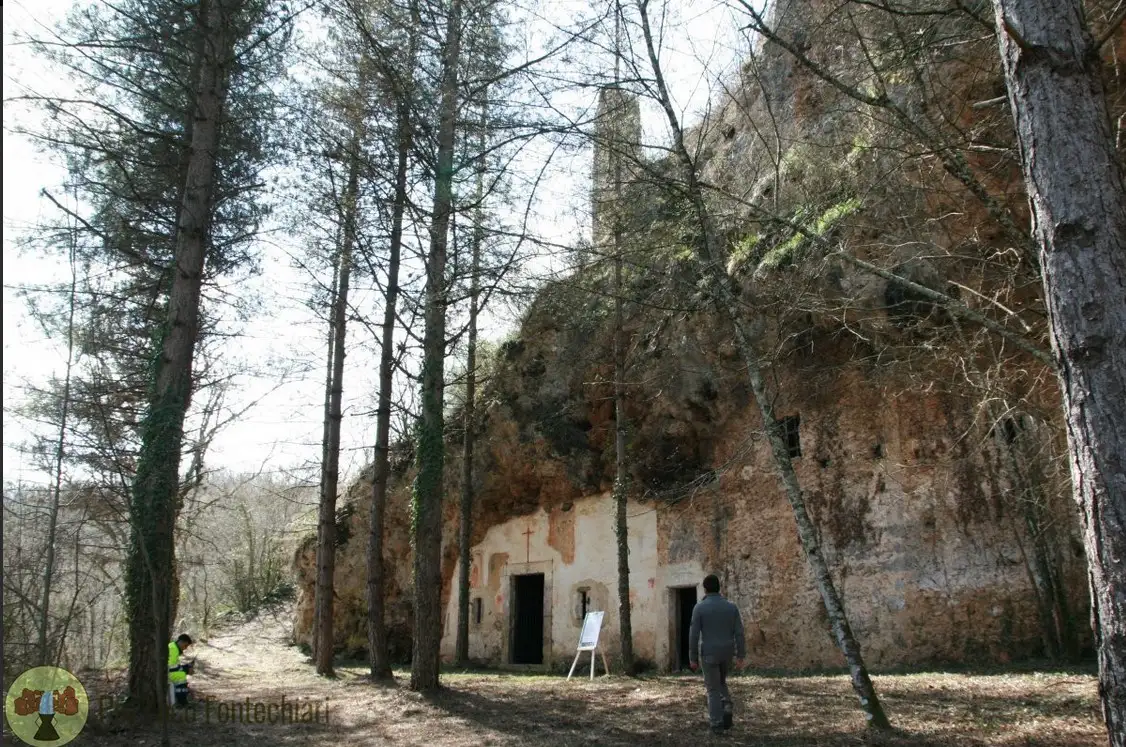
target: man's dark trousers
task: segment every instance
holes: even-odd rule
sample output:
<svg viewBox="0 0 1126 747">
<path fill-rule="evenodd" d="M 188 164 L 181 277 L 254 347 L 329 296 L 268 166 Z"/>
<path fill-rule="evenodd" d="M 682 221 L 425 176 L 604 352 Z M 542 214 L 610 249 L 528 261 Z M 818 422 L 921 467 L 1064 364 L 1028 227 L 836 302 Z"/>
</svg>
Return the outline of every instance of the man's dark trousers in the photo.
<svg viewBox="0 0 1126 747">
<path fill-rule="evenodd" d="M 731 694 L 726 682 L 727 676 L 731 669 L 732 663 L 731 659 L 704 656 L 701 662 L 701 667 L 707 693 L 708 716 L 711 727 L 718 728 L 725 726 L 725 721 L 729 723 L 730 718 L 733 708 Z"/>
</svg>

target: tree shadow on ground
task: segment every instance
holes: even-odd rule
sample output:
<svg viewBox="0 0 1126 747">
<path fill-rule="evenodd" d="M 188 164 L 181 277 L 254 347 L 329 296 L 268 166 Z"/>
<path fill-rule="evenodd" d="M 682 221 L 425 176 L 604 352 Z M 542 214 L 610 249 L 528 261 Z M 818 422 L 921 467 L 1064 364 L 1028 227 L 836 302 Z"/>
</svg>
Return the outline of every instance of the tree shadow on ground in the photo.
<svg viewBox="0 0 1126 747">
<path fill-rule="evenodd" d="M 764 718 L 760 708 L 754 704 L 738 717 L 735 728 L 721 735 L 713 735 L 707 727 L 699 683 L 694 688 L 676 703 L 655 703 L 649 696 L 632 697 L 638 691 L 628 686 L 594 694 L 575 689 L 574 694 L 537 692 L 518 695 L 491 692 L 486 695 L 475 690 L 454 686 L 445 688 L 428 699 L 436 708 L 485 730 L 497 732 L 527 743 L 562 746 L 575 744 L 679 746 L 689 744 L 731 744 L 779 747 L 805 747 L 866 744 L 894 746 L 945 747 L 951 743 L 947 739 L 900 731 L 878 734 L 865 729 L 853 703 L 824 703 L 805 718 L 783 719 Z M 840 724 L 860 721 L 855 730 L 842 729 Z"/>
</svg>

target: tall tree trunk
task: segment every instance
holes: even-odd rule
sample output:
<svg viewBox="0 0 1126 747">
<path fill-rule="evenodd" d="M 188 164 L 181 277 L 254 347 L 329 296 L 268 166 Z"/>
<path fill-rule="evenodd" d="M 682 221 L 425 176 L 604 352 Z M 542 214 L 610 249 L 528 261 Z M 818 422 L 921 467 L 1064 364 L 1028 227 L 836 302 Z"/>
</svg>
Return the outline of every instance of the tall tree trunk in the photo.
<svg viewBox="0 0 1126 747">
<path fill-rule="evenodd" d="M 1057 359 L 1066 420 L 1072 481 L 1081 512 L 1089 570 L 1093 630 L 1099 657 L 1099 689 L 1110 745 L 1126 747 L 1126 179 L 1115 143 L 1101 77 L 1099 50 L 1087 27 L 1082 4 L 1076 0 L 994 0 L 998 37 L 1040 255 L 1054 353 Z"/>
<path fill-rule="evenodd" d="M 414 557 L 413 561 L 414 611 L 411 690 L 430 691 L 439 688 L 441 624 L 441 514 L 443 497 L 444 441 L 444 370 L 447 296 L 446 271 L 448 234 L 452 205 L 453 162 L 458 103 L 458 66 L 460 55 L 461 0 L 452 0 L 448 13 L 443 62 L 432 223 L 430 230 L 430 245 L 426 263 L 427 272 L 422 377 L 422 412 L 417 441 L 418 474 L 415 480 L 413 500 L 414 518 Z"/>
<path fill-rule="evenodd" d="M 615 460 L 615 479 L 613 489 L 615 508 L 615 528 L 618 578 L 619 634 L 623 670 L 628 674 L 635 674 L 632 629 L 632 608 L 630 596 L 630 579 L 627 508 L 629 488 L 629 479 L 626 449 L 627 422 L 625 411 L 625 351 L 623 266 L 622 205 L 622 150 L 628 145 L 624 140 L 625 128 L 622 118 L 626 116 L 620 89 L 621 33 L 622 17 L 620 3 L 615 2 L 615 62 L 614 77 L 617 105 L 613 110 L 614 120 L 612 130 L 615 136 L 610 149 L 610 168 L 613 190 L 613 204 L 611 209 L 614 274 L 615 321 L 613 346 L 614 368 Z"/>
<path fill-rule="evenodd" d="M 241 0 L 204 0 L 199 11 L 205 39 L 194 100 L 195 112 L 183 198 L 177 229 L 166 322 L 159 336 L 159 354 L 154 364 L 150 404 L 141 427 L 141 442 L 130 507 L 130 544 L 126 566 L 127 607 L 130 642 L 129 693 L 137 708 L 146 712 L 166 713 L 166 648 L 170 635 L 174 528 L 179 509 L 179 471 L 185 414 L 190 403 L 192 362 L 199 329 L 200 295 L 214 201 L 214 170 L 234 42 L 232 19 L 241 7 Z"/>
<path fill-rule="evenodd" d="M 354 114 L 353 133 L 348 154 L 348 175 L 341 206 L 343 229 L 338 259 L 337 288 L 333 301 L 332 326 L 332 371 L 322 474 L 319 514 L 317 557 L 317 575 L 314 595 L 315 617 L 315 665 L 318 675 L 333 676 L 334 636 L 333 613 L 335 557 L 335 528 L 338 491 L 343 382 L 348 299 L 353 248 L 356 241 L 359 179 L 364 138 L 366 89 L 363 66 L 365 62 L 361 61 L 357 109 Z"/>
<path fill-rule="evenodd" d="M 648 0 L 638 0 L 644 38 L 661 105 L 674 137 L 673 152 L 684 170 L 685 190 L 692 204 L 700 236 L 697 244 L 698 256 L 709 283 L 711 294 L 719 309 L 732 323 L 754 397 L 783 487 L 794 516 L 801 545 L 822 600 L 836 641 L 849 666 L 852 684 L 870 727 L 889 730 L 890 725 L 871 680 L 821 549 L 816 530 L 806 508 L 802 492 L 766 387 L 750 326 L 742 315 L 738 288 L 730 276 L 725 273 L 716 241 L 716 231 L 706 204 L 696 165 L 686 146 L 683 133 L 662 73 L 648 17 Z"/>
<path fill-rule="evenodd" d="M 414 72 L 420 23 L 417 1 L 410 2 L 410 37 L 404 89 L 397 92 L 397 109 L 398 123 L 395 185 L 381 341 L 379 387 L 369 537 L 367 556 L 369 615 L 368 638 L 371 676 L 373 680 L 392 679 L 392 674 L 384 609 L 385 579 L 383 548 L 387 489 L 389 477 L 389 446 L 394 358 L 394 335 L 404 216 L 408 195 L 409 156 L 413 143 L 411 108 L 413 104 Z"/>
<path fill-rule="evenodd" d="M 50 602 L 55 566 L 55 549 L 64 465 L 74 353 L 74 338 L 77 282 L 78 278 L 76 260 L 77 224 L 73 228 L 69 258 L 72 277 L 69 292 L 67 354 L 63 386 L 63 394 L 58 437 L 56 444 L 54 482 L 48 520 L 47 543 L 42 586 L 42 602 L 40 607 L 37 648 L 39 665 L 44 666 L 52 664 L 49 647 L 50 611 Z"/>
<path fill-rule="evenodd" d="M 468 639 L 469 624 L 470 544 L 472 534 L 473 480 L 473 460 L 476 422 L 475 407 L 477 343 L 480 284 L 480 257 L 484 234 L 484 209 L 485 187 L 484 182 L 487 139 L 488 111 L 487 91 L 482 93 L 485 98 L 482 104 L 479 139 L 480 162 L 477 171 L 475 218 L 472 239 L 470 306 L 468 325 L 466 388 L 464 415 L 462 478 L 459 529 L 458 615 L 455 660 L 457 666 L 466 666 L 469 662 Z"/>
<path fill-rule="evenodd" d="M 619 632 L 623 670 L 628 674 L 635 674 L 632 632 L 627 510 L 629 477 L 627 466 L 626 445 L 625 384 L 623 285 L 622 280 L 621 233 L 615 216 L 614 238 L 615 312 L 614 357 L 615 370 L 614 391 L 615 419 L 615 448 L 616 470 L 613 490 L 615 506 L 615 528 L 617 554 L 619 618 Z"/>
<path fill-rule="evenodd" d="M 327 473 L 323 466 L 327 464 L 331 429 L 331 408 L 333 385 L 335 338 L 335 326 L 332 321 L 338 289 L 338 285 L 341 265 L 337 256 L 333 263 L 333 275 L 330 291 L 330 303 L 328 332 L 325 362 L 326 366 L 324 392 L 321 472 L 319 484 L 318 501 L 325 495 Z M 320 642 L 320 606 L 316 596 L 319 574 L 314 583 L 314 614 L 312 644 L 312 656 L 314 663 L 318 661 Z M 317 555 L 318 571 L 322 527 L 320 523 L 321 517 L 318 512 L 318 533 Z M 339 234 L 336 242 L 339 247 Z M 319 513 L 321 504 L 317 503 Z"/>
</svg>

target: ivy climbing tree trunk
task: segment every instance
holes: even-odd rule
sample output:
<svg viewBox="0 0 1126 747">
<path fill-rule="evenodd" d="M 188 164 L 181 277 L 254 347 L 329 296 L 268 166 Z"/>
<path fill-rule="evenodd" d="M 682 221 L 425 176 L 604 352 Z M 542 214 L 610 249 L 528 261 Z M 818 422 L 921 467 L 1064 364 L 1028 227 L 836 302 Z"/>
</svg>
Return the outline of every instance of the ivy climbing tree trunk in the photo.
<svg viewBox="0 0 1126 747">
<path fill-rule="evenodd" d="M 476 421 L 475 410 L 478 320 L 480 293 L 480 272 L 481 250 L 484 237 L 485 159 L 487 141 L 488 107 L 487 99 L 482 103 L 478 149 L 480 156 L 476 177 L 475 212 L 471 251 L 470 302 L 467 336 L 466 390 L 463 418 L 464 423 L 461 496 L 459 526 L 458 616 L 455 655 L 455 664 L 465 667 L 469 662 L 468 637 L 469 633 L 470 555 L 470 545 L 472 533 L 473 483 L 473 465 Z"/>
<path fill-rule="evenodd" d="M 1040 255 L 1054 353 L 1058 368 L 1067 427 L 1070 467 L 1076 500 L 1080 506 L 1089 572 L 1093 629 L 1099 660 L 1099 691 L 1110 745 L 1126 747 L 1126 177 L 1115 142 L 1101 78 L 1099 45 L 1088 30 L 1082 3 L 1077 0 L 993 0 L 1000 49 Z"/>
<path fill-rule="evenodd" d="M 353 132 L 347 155 L 348 174 L 341 205 L 343 228 L 337 260 L 336 291 L 333 301 L 330 337 L 332 341 L 332 371 L 322 472 L 318 527 L 317 574 L 314 595 L 315 619 L 315 665 L 318 675 L 333 676 L 334 636 L 333 611 L 334 590 L 336 505 L 338 494 L 344 359 L 352 256 L 356 240 L 359 181 L 365 125 L 364 103 L 366 95 L 364 72 L 365 61 L 361 60 L 357 108 L 353 113 Z"/>
<path fill-rule="evenodd" d="M 436 165 L 429 249 L 427 253 L 422 376 L 422 412 L 418 428 L 416 455 L 418 468 L 413 497 L 413 563 L 414 609 L 411 690 L 430 691 L 438 689 L 442 615 L 441 606 L 441 511 L 443 498 L 444 438 L 444 376 L 447 296 L 446 277 L 448 233 L 452 209 L 453 165 L 458 106 L 458 65 L 460 57 L 461 0 L 451 0 L 448 12 L 443 55 Z"/>
<path fill-rule="evenodd" d="M 234 44 L 233 19 L 241 8 L 241 0 L 204 0 L 198 12 L 204 33 L 194 99 L 195 109 L 182 205 L 177 226 L 165 325 L 159 334 L 159 351 L 153 366 L 150 401 L 141 429 L 141 442 L 130 503 L 130 544 L 126 564 L 127 604 L 130 644 L 129 693 L 137 708 L 147 713 L 166 711 L 167 647 L 170 636 L 173 578 L 173 532 L 180 507 L 179 474 L 185 415 L 191 399 L 192 362 L 199 329 L 201 288 L 211 220 L 215 202 L 215 166 Z"/>
<path fill-rule="evenodd" d="M 696 163 L 686 145 L 682 128 L 664 79 L 651 28 L 648 11 L 649 0 L 637 0 L 646 50 L 653 73 L 658 102 L 665 114 L 673 136 L 673 153 L 681 167 L 683 181 L 680 185 L 691 203 L 698 236 L 695 247 L 700 268 L 708 284 L 708 291 L 719 311 L 727 317 L 735 331 L 736 341 L 781 481 L 796 522 L 800 542 L 825 608 L 834 637 L 849 666 L 851 681 L 869 726 L 878 729 L 889 729 L 890 725 L 864 663 L 860 647 L 853 634 L 841 600 L 820 547 L 816 529 L 809 515 L 780 426 L 774 415 L 772 398 L 767 391 L 750 323 L 744 316 L 739 287 L 725 271 L 712 218 L 706 203 Z"/>
</svg>

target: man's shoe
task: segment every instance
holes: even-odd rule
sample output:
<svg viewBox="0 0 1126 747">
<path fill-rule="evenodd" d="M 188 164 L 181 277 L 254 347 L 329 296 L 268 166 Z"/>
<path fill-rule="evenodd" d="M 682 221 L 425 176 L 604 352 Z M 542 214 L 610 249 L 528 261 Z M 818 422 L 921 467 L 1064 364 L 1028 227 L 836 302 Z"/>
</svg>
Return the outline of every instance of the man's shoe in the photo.
<svg viewBox="0 0 1126 747">
<path fill-rule="evenodd" d="M 730 712 L 725 712 L 723 716 L 723 729 L 728 729 L 732 728 L 733 724 L 733 714 Z"/>
<path fill-rule="evenodd" d="M 713 734 L 720 735 L 724 734 L 726 730 L 723 726 L 712 726 L 711 731 Z"/>
</svg>

